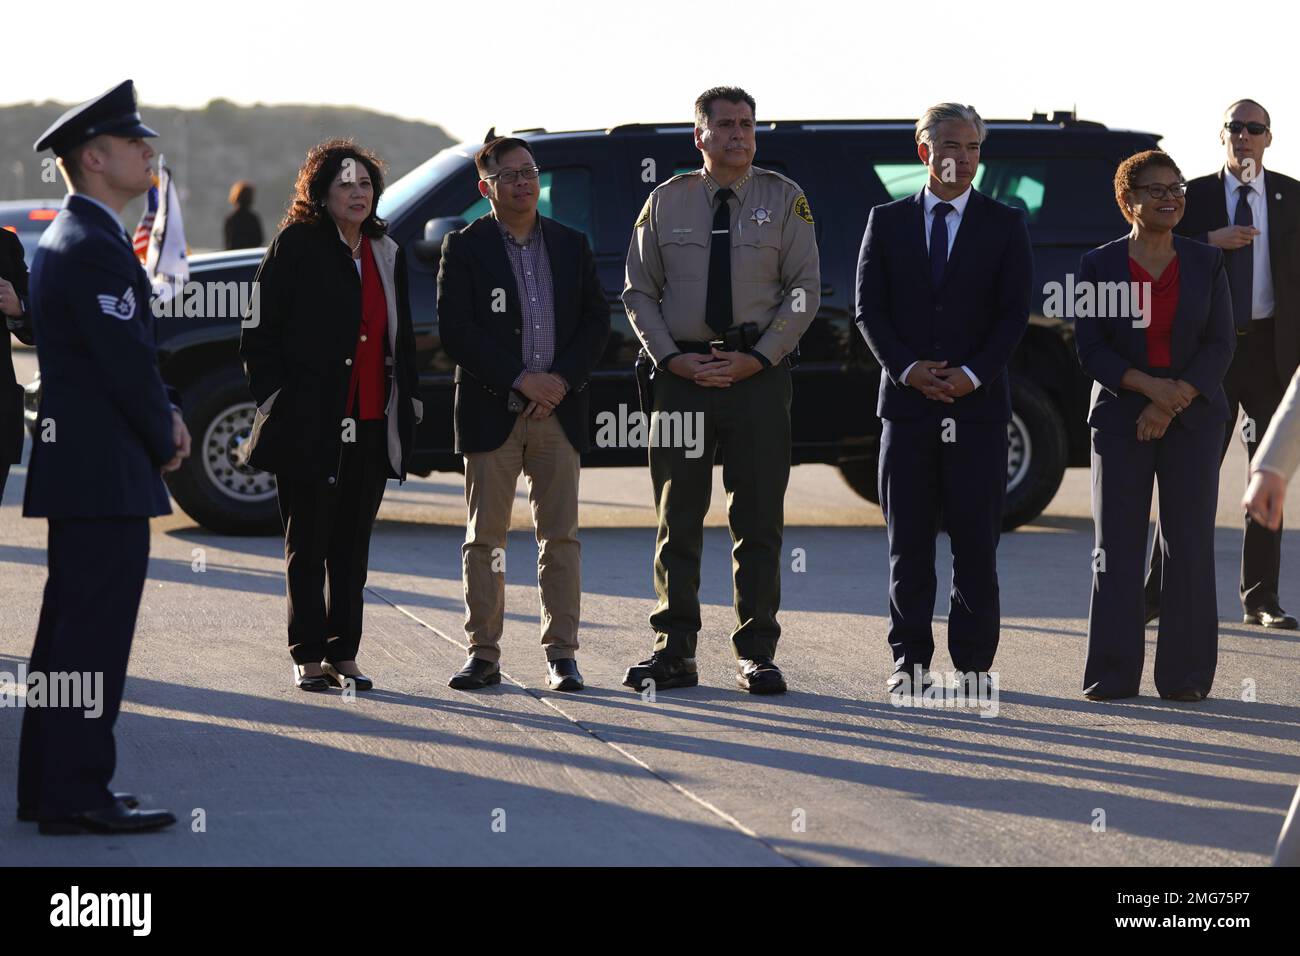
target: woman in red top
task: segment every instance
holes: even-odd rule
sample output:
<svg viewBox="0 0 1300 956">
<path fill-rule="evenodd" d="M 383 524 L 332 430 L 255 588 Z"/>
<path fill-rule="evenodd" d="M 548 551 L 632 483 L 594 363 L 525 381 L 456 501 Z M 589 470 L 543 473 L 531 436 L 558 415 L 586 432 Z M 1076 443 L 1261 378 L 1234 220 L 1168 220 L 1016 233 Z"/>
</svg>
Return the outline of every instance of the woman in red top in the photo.
<svg viewBox="0 0 1300 956">
<path fill-rule="evenodd" d="M 1130 697 L 1139 693 L 1145 648 L 1143 579 L 1153 484 L 1159 485 L 1159 516 L 1164 559 L 1154 680 L 1160 696 L 1182 701 L 1200 701 L 1211 689 L 1217 661 L 1217 608 L 1215 600 L 1214 534 L 1220 455 L 1229 411 L 1222 385 L 1236 343 L 1230 298 L 1222 251 L 1173 233 L 1184 212 L 1184 187 L 1179 170 L 1167 153 L 1151 150 L 1134 155 L 1118 166 L 1114 191 L 1121 211 L 1132 227 L 1129 235 L 1084 254 L 1077 288 L 1092 295 L 1091 307 L 1079 308 L 1075 324 L 1077 348 L 1085 371 L 1094 379 L 1089 423 L 1092 427 L 1093 507 L 1096 529 L 1084 694 L 1094 700 Z"/>
<path fill-rule="evenodd" d="M 258 271 L 258 315 L 245 323 L 240 350 L 259 413 L 247 446 L 249 464 L 275 473 L 285 537 L 289 645 L 297 687 L 313 692 L 350 683 L 361 691 L 374 686 L 357 665 L 371 530 L 389 477 L 404 479 L 416 422 L 422 417 L 404 258 L 374 210 L 383 189 L 382 164 L 374 154 L 346 140 L 332 140 L 312 148 L 298 176 L 293 202 Z"/>
</svg>

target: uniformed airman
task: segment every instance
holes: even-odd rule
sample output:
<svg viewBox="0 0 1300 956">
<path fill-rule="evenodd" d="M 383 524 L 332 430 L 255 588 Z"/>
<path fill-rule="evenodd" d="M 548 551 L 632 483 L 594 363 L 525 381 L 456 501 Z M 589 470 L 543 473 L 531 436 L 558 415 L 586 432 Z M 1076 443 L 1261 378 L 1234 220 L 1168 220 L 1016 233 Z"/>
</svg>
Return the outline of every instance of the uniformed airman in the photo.
<svg viewBox="0 0 1300 956">
<path fill-rule="evenodd" d="M 48 575 L 28 677 L 41 674 L 91 689 L 93 708 L 53 700 L 24 711 L 19 753 L 18 818 L 38 821 L 41 833 L 123 833 L 160 828 L 176 821 L 169 811 L 138 809 L 135 797 L 108 789 L 116 765 L 113 726 L 120 708 L 133 632 L 148 565 L 151 517 L 171 512 L 162 472 L 177 469 L 189 452 L 190 436 L 157 367 L 149 283 L 119 218 L 123 207 L 152 185 L 152 130 L 141 122 L 130 80 L 66 112 L 35 143 L 36 152 L 52 149 L 70 190 L 64 205 L 40 241 L 31 272 L 30 301 L 41 376 L 38 435 L 33 446 L 25 491 L 24 516 L 48 518 Z"/>
<path fill-rule="evenodd" d="M 731 643 L 738 662 L 737 684 L 752 693 L 782 693 L 787 685 L 776 663 L 784 498 L 791 459 L 791 357 L 820 305 L 819 259 L 812 211 L 799 185 L 781 174 L 755 166 L 755 99 L 739 88 L 718 86 L 696 100 L 694 137 L 704 168 L 670 179 L 652 191 L 636 222 L 627 260 L 623 302 L 643 348 L 639 362 L 649 370 L 652 416 L 649 461 L 659 519 L 653 577 L 658 601 L 649 621 L 655 634 L 653 657 L 629 669 L 624 684 L 637 689 L 694 686 L 698 681 L 694 657 L 701 620 L 698 594 L 704 518 L 709 506 L 715 452 L 722 464 L 731 533 L 736 621 Z M 703 446 L 671 440 L 687 429 L 671 425 L 688 415 L 702 426 Z"/>
</svg>

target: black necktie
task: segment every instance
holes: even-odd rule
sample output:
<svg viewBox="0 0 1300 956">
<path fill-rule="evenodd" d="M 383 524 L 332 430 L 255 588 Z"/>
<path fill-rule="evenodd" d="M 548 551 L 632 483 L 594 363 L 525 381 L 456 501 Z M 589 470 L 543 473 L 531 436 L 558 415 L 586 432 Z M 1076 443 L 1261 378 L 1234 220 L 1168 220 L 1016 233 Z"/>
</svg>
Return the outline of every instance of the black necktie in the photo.
<svg viewBox="0 0 1300 956">
<path fill-rule="evenodd" d="M 719 201 L 713 220 L 706 303 L 706 322 L 714 332 L 721 334 L 731 327 L 733 322 L 733 307 L 731 277 L 730 230 L 729 200 L 733 194 L 727 187 L 717 190 L 716 196 Z"/>
<path fill-rule="evenodd" d="M 1240 331 L 1248 331 L 1252 318 L 1253 268 L 1254 248 L 1252 243 L 1229 253 L 1227 265 L 1236 327 Z M 1252 227 L 1253 215 L 1248 200 L 1250 186 L 1241 184 L 1238 188 L 1238 198 L 1233 221 L 1234 225 Z"/>
<path fill-rule="evenodd" d="M 930 236 L 929 251 L 932 281 L 934 288 L 938 289 L 941 285 L 948 258 L 948 231 L 945 216 L 955 208 L 950 203 L 940 202 L 933 209 L 934 216 Z"/>
</svg>

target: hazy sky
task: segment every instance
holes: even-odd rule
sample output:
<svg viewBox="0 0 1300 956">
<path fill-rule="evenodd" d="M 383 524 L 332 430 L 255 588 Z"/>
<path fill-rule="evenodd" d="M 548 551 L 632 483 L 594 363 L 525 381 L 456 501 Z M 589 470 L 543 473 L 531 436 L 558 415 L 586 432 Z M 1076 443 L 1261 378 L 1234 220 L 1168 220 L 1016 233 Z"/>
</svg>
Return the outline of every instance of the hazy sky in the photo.
<svg viewBox="0 0 1300 956">
<path fill-rule="evenodd" d="M 0 20 L 5 41 L 0 102 L 85 99 L 127 76 L 134 78 L 144 104 L 199 106 L 219 96 L 241 103 L 322 103 L 359 106 L 441 124 L 455 137 L 480 141 L 486 129 L 603 127 L 631 121 L 688 120 L 695 95 L 717 82 L 743 85 L 758 99 L 759 118 L 914 117 L 929 103 L 953 99 L 973 104 L 987 118 L 1026 117 L 1033 111 L 1077 108 L 1080 117 L 1165 134 L 1164 144 L 1189 176 L 1210 172 L 1223 162 L 1216 136 L 1223 107 L 1238 97 L 1253 97 L 1269 108 L 1276 137 L 1264 164 L 1300 177 L 1300 95 L 1295 4 L 1265 2 L 1248 6 L 1103 0 L 1068 5 L 1016 2 L 871 5 L 813 0 L 715 5 L 677 0 L 622 2 L 488 0 L 478 4 L 226 1 L 145 5 L 109 18 L 109 4 L 77 0 L 59 5 L 9 2 Z M 29 142 L 3 145 L 4 152 L 31 149 Z"/>
</svg>

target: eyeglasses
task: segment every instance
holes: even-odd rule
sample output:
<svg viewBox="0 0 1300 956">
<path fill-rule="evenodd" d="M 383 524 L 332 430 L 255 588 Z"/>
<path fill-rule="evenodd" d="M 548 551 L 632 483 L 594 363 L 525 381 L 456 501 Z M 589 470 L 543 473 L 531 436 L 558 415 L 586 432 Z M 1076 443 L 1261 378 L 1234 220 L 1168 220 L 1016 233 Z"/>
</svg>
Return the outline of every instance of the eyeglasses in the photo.
<svg viewBox="0 0 1300 956">
<path fill-rule="evenodd" d="M 1269 127 L 1263 123 L 1253 122 L 1230 121 L 1224 123 L 1224 128 L 1234 135 L 1239 134 L 1244 129 L 1252 135 L 1258 136 L 1269 132 Z"/>
<path fill-rule="evenodd" d="M 515 183 L 520 177 L 529 181 L 537 179 L 540 173 L 539 166 L 533 165 L 518 170 L 512 169 L 507 169 L 500 172 L 483 177 L 486 180 L 499 180 L 500 183 L 509 185 Z"/>
<path fill-rule="evenodd" d="M 1131 188 L 1135 191 L 1145 191 L 1154 199 L 1163 199 L 1171 197 L 1178 198 L 1185 196 L 1186 183 L 1178 183 L 1167 186 L 1159 183 L 1146 185 L 1136 185 Z"/>
</svg>

